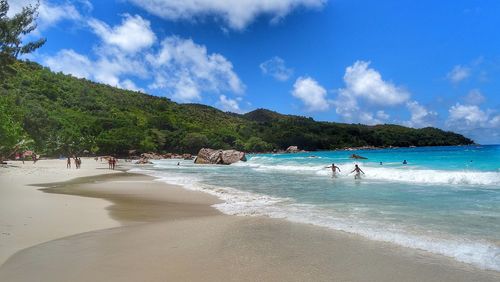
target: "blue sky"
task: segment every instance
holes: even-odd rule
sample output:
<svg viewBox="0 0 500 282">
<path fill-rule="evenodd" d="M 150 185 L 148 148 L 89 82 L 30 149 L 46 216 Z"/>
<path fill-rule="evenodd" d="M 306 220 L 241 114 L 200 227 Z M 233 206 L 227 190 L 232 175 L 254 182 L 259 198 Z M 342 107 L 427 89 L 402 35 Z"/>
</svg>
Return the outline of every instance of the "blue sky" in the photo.
<svg viewBox="0 0 500 282">
<path fill-rule="evenodd" d="M 41 0 L 39 26 L 34 36 L 46 36 L 48 43 L 28 58 L 56 70 L 119 87 L 168 97 L 177 102 L 192 102 L 208 104 L 224 110 L 243 113 L 258 108 L 266 108 L 283 113 L 310 116 L 318 120 L 371 124 L 392 123 L 415 127 L 433 126 L 462 133 L 480 143 L 500 143 L 500 83 L 497 78 L 500 73 L 500 40 L 497 29 L 500 25 L 500 1 L 490 0 L 422 1 L 302 0 L 181 0 L 112 0 L 102 1 L 80 0 L 73 1 Z M 14 12 L 29 1 L 9 0 Z"/>
</svg>

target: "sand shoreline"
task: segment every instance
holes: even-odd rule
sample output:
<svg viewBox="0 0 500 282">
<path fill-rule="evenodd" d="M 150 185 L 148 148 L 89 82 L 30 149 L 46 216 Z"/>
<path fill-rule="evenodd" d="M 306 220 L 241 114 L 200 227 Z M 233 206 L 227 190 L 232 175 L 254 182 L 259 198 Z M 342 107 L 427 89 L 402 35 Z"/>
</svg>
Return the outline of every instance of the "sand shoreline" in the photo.
<svg viewBox="0 0 500 282">
<path fill-rule="evenodd" d="M 398 247 L 388 243 L 373 242 L 358 236 L 337 232 L 314 226 L 260 217 L 241 217 L 224 215 L 210 206 L 220 200 L 212 196 L 155 181 L 149 176 L 125 173 L 105 175 L 80 178 L 57 184 L 52 183 L 45 193 L 35 192 L 52 197 L 73 197 L 83 202 L 102 201 L 108 205 L 90 208 L 102 210 L 96 217 L 107 217 L 114 225 L 75 233 L 26 248 L 14 254 L 0 268 L 0 281 L 29 281 L 35 279 L 39 281 L 132 281 L 144 280 L 153 281 L 177 280 L 200 281 L 236 281 L 273 280 L 302 281 L 306 280 L 323 281 L 495 281 L 500 278 L 499 272 L 484 271 L 448 258 L 421 251 Z"/>
</svg>

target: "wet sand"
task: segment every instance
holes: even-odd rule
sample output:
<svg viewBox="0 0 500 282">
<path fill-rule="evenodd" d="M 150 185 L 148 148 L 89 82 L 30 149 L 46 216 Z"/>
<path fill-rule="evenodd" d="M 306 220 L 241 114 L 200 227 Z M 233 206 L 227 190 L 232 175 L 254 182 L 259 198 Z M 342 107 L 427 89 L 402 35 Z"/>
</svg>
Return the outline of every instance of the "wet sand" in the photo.
<svg viewBox="0 0 500 282">
<path fill-rule="evenodd" d="M 313 226 L 260 217 L 240 217 L 223 215 L 209 206 L 219 201 L 212 196 L 153 181 L 151 177 L 124 173 L 120 175 L 80 179 L 67 183 L 53 185 L 44 192 L 66 194 L 106 200 L 112 204 L 105 209 L 111 218 L 123 226 L 83 233 L 47 242 L 22 250 L 11 257 L 0 268 L 0 281 L 500 281 L 499 272 L 483 271 L 447 258 L 421 251 L 398 247 L 391 244 L 370 241 L 357 236 Z"/>
</svg>

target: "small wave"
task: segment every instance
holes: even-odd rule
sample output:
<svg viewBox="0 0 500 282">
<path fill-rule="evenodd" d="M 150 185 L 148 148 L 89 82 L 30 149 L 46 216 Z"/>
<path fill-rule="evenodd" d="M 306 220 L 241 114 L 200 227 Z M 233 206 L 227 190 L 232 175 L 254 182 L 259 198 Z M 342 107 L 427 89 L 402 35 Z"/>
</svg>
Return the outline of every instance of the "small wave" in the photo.
<svg viewBox="0 0 500 282">
<path fill-rule="evenodd" d="M 500 185 L 500 172 L 473 171 L 441 170 L 424 169 L 417 167 L 408 166 L 400 168 L 382 167 L 375 164 L 369 164 L 366 166 L 361 166 L 365 173 L 364 178 L 371 180 L 393 181 L 426 184 L 444 184 L 467 185 L 487 185 L 496 186 Z M 238 166 L 245 166 L 260 172 L 273 172 L 278 171 L 286 173 L 312 173 L 325 176 L 331 174 L 330 169 L 325 168 L 325 166 L 312 163 L 300 164 L 289 162 L 281 162 L 275 163 L 267 162 L 251 162 L 238 164 Z M 354 168 L 354 163 L 342 164 L 337 164 L 340 168 L 342 172 L 337 175 L 340 177 L 353 177 L 348 173 Z"/>
</svg>

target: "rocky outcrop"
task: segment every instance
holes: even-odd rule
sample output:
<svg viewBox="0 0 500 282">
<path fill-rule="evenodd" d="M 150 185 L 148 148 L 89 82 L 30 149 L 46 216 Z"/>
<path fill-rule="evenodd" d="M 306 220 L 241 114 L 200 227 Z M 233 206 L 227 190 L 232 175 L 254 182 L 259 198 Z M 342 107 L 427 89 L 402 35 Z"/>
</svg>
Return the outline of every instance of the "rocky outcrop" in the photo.
<svg viewBox="0 0 500 282">
<path fill-rule="evenodd" d="M 352 154 L 350 157 L 350 158 L 355 159 L 368 159 L 366 157 L 362 157 L 362 156 L 356 154 Z"/>
<path fill-rule="evenodd" d="M 296 146 L 290 146 L 286 149 L 286 153 L 296 153 L 300 151 L 298 147 Z"/>
<path fill-rule="evenodd" d="M 241 161 L 246 161 L 246 157 L 244 152 L 242 152 L 235 150 L 216 150 L 208 148 L 201 148 L 194 162 L 197 164 L 223 164 L 227 165 Z"/>
</svg>

